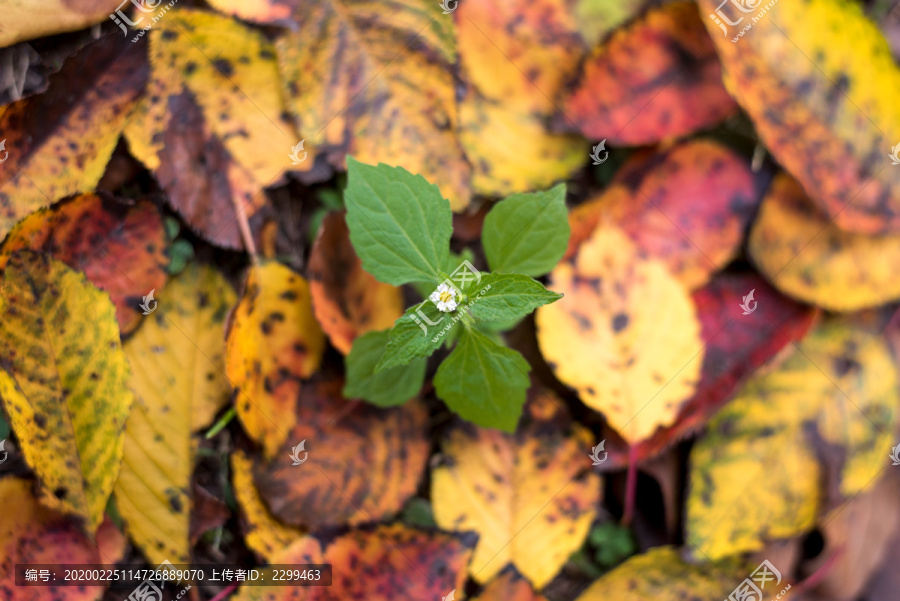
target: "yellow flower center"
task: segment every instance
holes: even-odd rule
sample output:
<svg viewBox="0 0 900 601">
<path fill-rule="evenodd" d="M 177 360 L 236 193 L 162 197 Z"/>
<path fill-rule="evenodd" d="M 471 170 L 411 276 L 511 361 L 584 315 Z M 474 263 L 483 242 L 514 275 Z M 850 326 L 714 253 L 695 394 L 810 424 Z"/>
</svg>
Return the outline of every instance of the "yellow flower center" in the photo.
<svg viewBox="0 0 900 601">
<path fill-rule="evenodd" d="M 452 300 L 453 296 L 452 292 L 448 290 L 449 291 L 442 292 L 440 295 L 440 301 L 445 303 L 451 300 Z"/>
</svg>

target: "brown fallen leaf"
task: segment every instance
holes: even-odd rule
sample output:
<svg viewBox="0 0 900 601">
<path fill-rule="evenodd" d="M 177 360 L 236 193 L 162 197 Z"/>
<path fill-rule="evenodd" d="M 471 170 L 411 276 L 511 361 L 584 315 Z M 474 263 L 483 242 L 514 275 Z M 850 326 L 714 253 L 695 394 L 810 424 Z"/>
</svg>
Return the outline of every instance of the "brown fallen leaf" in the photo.
<svg viewBox="0 0 900 601">
<path fill-rule="evenodd" d="M 206 532 L 224 525 L 231 514 L 224 502 L 211 494 L 204 488 L 195 482 L 193 486 L 192 503 L 189 538 L 191 545 L 195 545 L 201 536 Z"/>
</svg>

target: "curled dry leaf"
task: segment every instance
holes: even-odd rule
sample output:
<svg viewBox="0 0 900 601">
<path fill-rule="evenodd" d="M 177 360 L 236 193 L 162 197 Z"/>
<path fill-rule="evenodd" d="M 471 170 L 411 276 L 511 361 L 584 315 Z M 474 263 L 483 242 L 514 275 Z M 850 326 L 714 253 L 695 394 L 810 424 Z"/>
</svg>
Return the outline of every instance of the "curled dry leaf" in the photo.
<svg viewBox="0 0 900 601">
<path fill-rule="evenodd" d="M 573 552 L 580 548 L 595 516 L 600 498 L 600 477 L 589 470 L 588 450 L 594 442 L 589 431 L 572 421 L 557 398 L 542 392 L 526 407 L 530 417 L 515 435 L 468 425 L 453 430 L 442 444 L 446 464 L 432 471 L 432 495 L 435 520 L 441 528 L 459 531 L 474 531 L 480 535 L 470 569 L 471 576 L 481 584 L 491 579 L 510 563 L 539 589 L 552 579 Z"/>
<path fill-rule="evenodd" d="M 195 432 L 209 423 L 219 409 L 227 403 L 231 389 L 224 375 L 224 325 L 228 312 L 236 301 L 236 295 L 225 279 L 213 267 L 191 264 L 184 272 L 171 281 L 159 297 L 157 308 L 124 347 L 132 369 L 131 385 L 136 397 L 126 427 L 123 463 L 115 489 L 117 505 L 131 538 L 154 566 L 166 559 L 176 564 L 190 562 L 189 521 L 191 510 L 190 482 L 194 464 Z"/>
<path fill-rule="evenodd" d="M 309 258 L 309 277 L 315 315 L 333 345 L 344 355 L 348 354 L 356 337 L 367 332 L 390 328 L 403 313 L 403 301 L 401 288 L 379 282 L 364 269 L 350 242 L 348 229 L 342 213 L 332 213 L 325 217 Z"/>
<path fill-rule="evenodd" d="M 736 105 L 722 85 L 721 68 L 714 47 L 704 29 L 694 2 L 672 2 L 652 9 L 637 21 L 619 30 L 586 61 L 577 86 L 564 105 L 564 113 L 588 138 L 607 139 L 610 144 L 643 145 L 683 136 L 717 123 L 735 111 Z"/>
<path fill-rule="evenodd" d="M 769 363 L 784 349 L 791 349 L 790 344 L 802 340 L 820 312 L 785 297 L 755 274 L 724 274 L 716 277 L 708 284 L 694 293 L 692 298 L 698 314 L 705 351 L 700 380 L 695 393 L 682 407 L 675 422 L 671 426 L 658 429 L 652 437 L 637 444 L 636 459 L 640 461 L 657 455 L 673 444 L 702 428 L 732 395 L 740 384 L 760 368 Z M 609 460 L 602 465 L 604 470 L 624 467 L 629 462 L 628 450 L 609 447 Z M 754 312 L 744 316 L 741 304 L 750 291 L 754 291 Z"/>
<path fill-rule="evenodd" d="M 833 497 L 848 498 L 863 490 L 884 467 L 886 450 L 891 448 L 898 410 L 897 370 L 885 341 L 881 337 L 852 326 L 850 322 L 832 320 L 820 325 L 801 341 L 796 351 L 774 371 L 755 375 L 711 421 L 707 432 L 693 448 L 690 463 L 690 488 L 687 503 L 687 538 L 711 560 L 762 548 L 764 541 L 794 536 L 812 527 L 823 503 L 824 460 L 837 452 Z"/>
<path fill-rule="evenodd" d="M 761 272 L 786 294 L 832 311 L 855 311 L 880 305 L 900 298 L 900 279 L 896 276 L 900 261 L 900 233 L 874 236 L 843 231 L 830 219 L 821 214 L 806 196 L 799 184 L 787 174 L 780 174 L 774 181 L 764 201 L 749 238 L 749 252 Z"/>
<path fill-rule="evenodd" d="M 353 530 L 337 537 L 325 546 L 313 537 L 305 537 L 273 558 L 272 563 L 287 564 L 330 563 L 333 567 L 333 584 L 329 587 L 277 587 L 242 585 L 235 601 L 345 601 L 349 599 L 365 599 L 369 601 L 420 601 L 424 599 L 441 599 L 454 589 L 462 594 L 466 568 L 471 556 L 472 539 L 441 532 L 423 532 L 398 524 L 362 530 Z"/>
<path fill-rule="evenodd" d="M 92 191 L 101 178 L 127 118 L 147 80 L 148 68 L 144 51 L 115 37 L 107 36 L 87 46 L 69 58 L 58 73 L 51 77 L 48 91 L 0 108 L 0 130 L 5 141 L 5 156 L 0 176 L 0 237 L 4 236 L 19 220 L 33 211 L 75 193 Z M 3 12 L 5 32 L 7 14 Z"/>
<path fill-rule="evenodd" d="M 574 263 L 562 262 L 551 272 L 549 288 L 565 295 L 560 301 L 538 308 L 536 316 L 537 338 L 543 355 L 559 380 L 576 389 L 584 404 L 604 414 L 610 424 L 632 445 L 652 435 L 659 426 L 672 426 L 683 403 L 693 395 L 700 376 L 704 352 L 698 321 L 688 293 L 658 260 L 646 258 L 620 229 L 603 223 L 582 246 Z"/>
<path fill-rule="evenodd" d="M 48 253 L 75 269 L 84 272 L 89 281 L 100 289 L 108 292 L 115 306 L 120 330 L 124 335 L 139 326 L 142 312 L 139 308 L 142 296 L 153 290 L 162 289 L 166 282 L 166 237 L 160 213 L 154 205 L 148 202 L 141 202 L 133 207 L 118 206 L 92 194 L 84 194 L 48 209 L 43 209 L 31 214 L 12 229 L 0 247 L 0 270 L 4 267 L 13 252 L 23 249 L 41 250 Z"/>
<path fill-rule="evenodd" d="M 125 422 L 134 397 L 129 387 L 130 370 L 121 346 L 114 308 L 107 295 L 93 287 L 84 276 L 49 256 L 29 251 L 19 251 L 8 260 L 0 290 L 0 396 L 25 458 L 41 481 L 40 501 L 49 507 L 81 518 L 85 530 L 93 535 L 100 524 L 122 460 Z"/>
<path fill-rule="evenodd" d="M 262 445 L 268 458 L 280 451 L 296 421 L 296 410 L 302 379 L 308 378 L 318 369 L 324 348 L 324 335 L 313 314 L 309 285 L 304 278 L 287 267 L 271 260 L 264 260 L 250 268 L 242 297 L 231 318 L 226 345 L 226 373 L 231 383 L 239 391 L 235 400 L 238 416 L 251 438 Z"/>
<path fill-rule="evenodd" d="M 247 546 L 269 563 L 274 563 L 277 554 L 305 535 L 305 530 L 281 523 L 270 513 L 254 484 L 252 471 L 253 461 L 243 451 L 237 450 L 231 455 L 232 483 L 236 499 L 241 509 L 244 535 Z"/>
<path fill-rule="evenodd" d="M 169 202 L 201 236 L 218 245 L 236 249 L 242 246 L 234 202 L 250 218 L 266 203 L 262 188 L 280 182 L 285 169 L 291 167 L 290 150 L 299 140 L 290 122 L 282 118 L 283 109 L 273 48 L 263 35 L 229 18 L 199 11 L 175 9 L 165 14 L 149 31 L 152 73 L 146 94 L 124 130 L 131 152 L 154 172 L 167 193 Z M 309 158 L 300 167 L 310 169 L 314 161 Z"/>
<path fill-rule="evenodd" d="M 900 70 L 893 60 L 887 43 L 857 4 L 840 0 L 812 0 L 804 3 L 780 2 L 759 17 L 760 10 L 745 14 L 730 4 L 721 9 L 730 21 L 744 20 L 734 27 L 718 26 L 712 19 L 704 18 L 726 71 L 728 88 L 753 121 L 755 128 L 768 151 L 798 180 L 814 202 L 844 230 L 869 233 L 900 232 L 900 197 L 895 193 L 900 185 L 900 170 L 892 168 L 888 154 L 900 140 L 900 113 L 895 94 L 900 85 Z M 714 14 L 721 3 L 717 0 L 699 0 L 701 14 Z M 755 16 L 759 20 L 734 43 L 739 33 Z"/>
<path fill-rule="evenodd" d="M 341 381 L 319 382 L 304 393 L 294 427 L 288 439 L 291 448 L 305 440 L 306 461 L 294 466 L 287 448 L 270 462 L 257 461 L 254 467 L 254 479 L 258 489 L 273 514 L 284 522 L 313 529 L 378 521 L 399 511 L 407 499 L 415 493 L 424 470 L 428 451 L 426 434 L 427 412 L 419 401 L 411 401 L 398 408 L 380 409 L 364 404 L 351 404 L 340 397 Z"/>
<path fill-rule="evenodd" d="M 5 601 L 58 601 L 98 601 L 103 595 L 103 586 L 27 588 L 15 585 L 15 564 L 113 564 L 120 558 L 103 552 L 113 550 L 104 541 L 102 549 L 80 530 L 72 521 L 57 513 L 42 506 L 32 494 L 32 482 L 14 477 L 0 478 L 0 496 L 4 501 L 5 508 L 0 514 L 0 594 Z M 108 538 L 107 530 L 114 527 L 107 523 L 98 531 L 98 542 Z"/>
<path fill-rule="evenodd" d="M 694 139 L 625 166 L 616 179 L 616 184 L 599 197 L 573 209 L 569 215 L 572 231 L 567 256 L 573 256 L 578 247 L 604 218 L 617 224 L 648 255 L 663 261 L 685 286 L 691 289 L 699 288 L 735 257 L 745 232 L 760 199 L 748 161 L 715 141 Z"/>
</svg>

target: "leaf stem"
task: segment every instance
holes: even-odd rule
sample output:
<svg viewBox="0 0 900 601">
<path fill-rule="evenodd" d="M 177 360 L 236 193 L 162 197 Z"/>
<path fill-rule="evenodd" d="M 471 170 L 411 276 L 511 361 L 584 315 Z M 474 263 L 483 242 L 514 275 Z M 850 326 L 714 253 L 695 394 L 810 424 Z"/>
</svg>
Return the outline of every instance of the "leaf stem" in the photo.
<svg viewBox="0 0 900 601">
<path fill-rule="evenodd" d="M 250 256 L 254 265 L 258 263 L 258 257 L 253 237 L 244 208 L 240 206 L 236 197 L 232 194 L 232 202 L 234 206 L 236 218 L 241 235 L 245 248 Z"/>
<path fill-rule="evenodd" d="M 205 436 L 206 439 L 211 439 L 227 426 L 230 421 L 236 416 L 236 409 L 232 406 L 210 429 Z"/>
<path fill-rule="evenodd" d="M 629 461 L 626 482 L 626 487 L 625 504 L 623 513 L 622 524 L 626 526 L 630 525 L 634 512 L 635 501 L 637 481 L 637 445 L 632 443 L 629 447 Z"/>
</svg>

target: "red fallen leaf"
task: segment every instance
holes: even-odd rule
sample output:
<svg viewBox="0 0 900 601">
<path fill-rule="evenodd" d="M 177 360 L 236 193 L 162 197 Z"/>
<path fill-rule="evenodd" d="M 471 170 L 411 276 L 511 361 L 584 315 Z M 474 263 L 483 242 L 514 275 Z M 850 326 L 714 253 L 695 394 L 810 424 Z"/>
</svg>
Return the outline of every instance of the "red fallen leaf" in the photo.
<svg viewBox="0 0 900 601">
<path fill-rule="evenodd" d="M 17 221 L 34 211 L 72 194 L 94 190 L 116 145 L 125 122 L 146 82 L 148 71 L 145 49 L 129 43 L 114 35 L 102 38 L 74 54 L 52 78 L 46 92 L 0 108 L 0 131 L 5 142 L 4 162 L 0 171 L 0 237 L 6 234 Z"/>
<path fill-rule="evenodd" d="M 715 50 L 693 2 L 675 2 L 649 11 L 643 18 L 619 30 L 587 60 L 578 84 L 571 96 L 565 102 L 564 113 L 586 136 L 597 140 L 606 139 L 609 144 L 634 145 L 653 144 L 665 139 L 682 136 L 717 123 L 735 111 L 736 105 L 721 83 L 721 68 Z"/>
<path fill-rule="evenodd" d="M 344 601 L 352 599 L 371 601 L 408 601 L 439 600 L 456 590 L 461 598 L 468 565 L 476 537 L 470 534 L 458 535 L 436 531 L 424 532 L 396 524 L 372 529 L 353 530 L 334 539 L 325 546 L 312 536 L 302 538 L 272 558 L 270 564 L 291 564 L 328 563 L 332 565 L 333 584 L 329 587 L 281 587 L 243 585 L 234 601 Z"/>
<path fill-rule="evenodd" d="M 152 290 L 164 288 L 167 277 L 166 237 L 160 213 L 152 203 L 140 202 L 135 206 L 127 207 L 92 194 L 85 194 L 50 208 L 40 210 L 30 215 L 15 226 L 0 246 L 0 272 L 4 269 L 10 256 L 18 250 L 28 249 L 46 252 L 73 268 L 84 272 L 87 278 L 97 287 L 108 292 L 115 306 L 118 323 L 123 335 L 133 330 L 141 323 L 136 319 L 141 313 L 139 307 L 142 297 Z"/>
<path fill-rule="evenodd" d="M 348 354 L 356 337 L 370 331 L 389 329 L 404 311 L 402 291 L 397 287 L 379 282 L 363 269 L 350 241 L 349 232 L 343 213 L 332 213 L 325 217 L 309 258 L 309 279 L 314 311 L 317 319 L 334 346 L 343 354 Z"/>
<path fill-rule="evenodd" d="M 400 510 L 404 502 L 415 493 L 424 470 L 429 447 L 426 435 L 427 410 L 419 401 L 411 401 L 400 407 L 384 409 L 365 404 L 352 404 L 341 396 L 342 381 L 326 381 L 305 386 L 299 402 L 297 424 L 286 439 L 292 448 L 306 440 L 298 457 L 307 459 L 299 465 L 294 465 L 287 449 L 267 464 L 258 458 L 253 469 L 256 486 L 272 513 L 285 523 L 316 528 L 377 521 Z"/>
<path fill-rule="evenodd" d="M 689 141 L 660 152 L 628 162 L 617 175 L 612 186 L 599 197 L 577 207 L 570 212 L 571 233 L 566 258 L 573 256 L 579 245 L 588 238 L 602 219 L 609 218 L 628 234 L 648 255 L 663 260 L 686 287 L 695 289 L 705 284 L 713 274 L 732 259 L 740 246 L 746 229 L 762 197 L 761 187 L 757 187 L 749 162 L 721 144 L 703 139 Z"/>
<path fill-rule="evenodd" d="M 230 512 L 224 502 L 215 497 L 200 485 L 194 483 L 190 521 L 190 539 L 191 545 L 195 544 L 203 533 L 223 525 L 230 516 Z"/>
<path fill-rule="evenodd" d="M 703 340 L 706 344 L 701 376 L 695 396 L 683 406 L 673 427 L 659 429 L 648 439 L 637 445 L 636 457 L 639 462 L 659 454 L 670 446 L 701 428 L 751 374 L 778 354 L 789 343 L 803 338 L 819 314 L 817 309 L 796 302 L 781 294 L 758 275 L 754 274 L 728 274 L 717 277 L 692 295 L 701 323 Z M 602 471 L 625 467 L 628 463 L 628 448 L 621 444 L 605 445 L 610 459 L 603 464 Z M 744 315 L 740 305 L 752 289 L 755 299 L 747 305 L 756 308 L 750 315 Z"/>
</svg>

